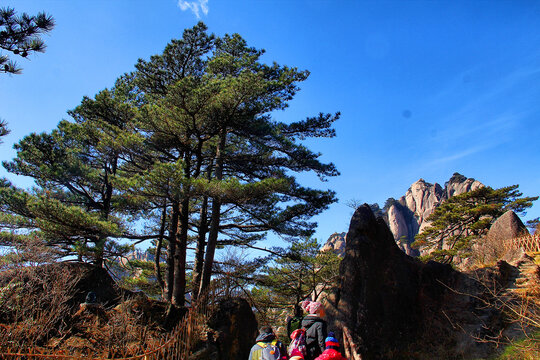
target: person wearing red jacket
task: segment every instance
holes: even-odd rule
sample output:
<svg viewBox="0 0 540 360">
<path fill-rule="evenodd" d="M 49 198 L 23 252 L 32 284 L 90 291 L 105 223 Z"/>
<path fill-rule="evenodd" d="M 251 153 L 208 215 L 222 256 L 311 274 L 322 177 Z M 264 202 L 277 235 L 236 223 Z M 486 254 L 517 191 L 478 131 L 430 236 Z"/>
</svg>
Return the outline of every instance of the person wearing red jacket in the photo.
<svg viewBox="0 0 540 360">
<path fill-rule="evenodd" d="M 319 356 L 314 360 L 346 360 L 346 358 L 342 356 L 340 352 L 338 351 L 339 347 L 339 343 L 335 337 L 333 332 L 328 332 L 328 336 L 325 340 L 325 351 Z"/>
</svg>

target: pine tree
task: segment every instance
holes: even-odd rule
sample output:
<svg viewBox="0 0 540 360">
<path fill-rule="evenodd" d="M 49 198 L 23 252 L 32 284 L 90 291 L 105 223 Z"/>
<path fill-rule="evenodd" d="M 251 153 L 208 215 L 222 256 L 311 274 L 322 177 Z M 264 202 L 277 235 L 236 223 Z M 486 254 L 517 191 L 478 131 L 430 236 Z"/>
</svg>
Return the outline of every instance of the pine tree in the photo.
<svg viewBox="0 0 540 360">
<path fill-rule="evenodd" d="M 428 219 L 430 225 L 415 237 L 414 247 L 421 249 L 428 254 L 424 258 L 450 264 L 456 256 L 464 257 L 469 255 L 473 244 L 479 241 L 487 232 L 493 222 L 507 210 L 512 210 L 518 213 L 523 213 L 539 197 L 522 197 L 522 193 L 518 191 L 519 184 L 497 189 L 489 187 L 484 187 L 452 197 L 441 204 Z"/>
<path fill-rule="evenodd" d="M 0 8 L 0 48 L 13 54 L 25 58 L 30 54 L 34 52 L 45 52 L 45 45 L 40 35 L 48 32 L 52 30 L 54 26 L 54 19 L 48 14 L 41 12 L 34 16 L 30 16 L 24 12 L 21 16 L 17 16 L 14 8 Z M 18 74 L 22 71 L 15 62 L 9 60 L 9 56 L 0 54 L 0 72 Z"/>
<path fill-rule="evenodd" d="M 123 202 L 115 187 L 120 168 L 123 162 L 123 151 L 118 140 L 124 132 L 130 131 L 130 123 L 134 116 L 130 107 L 117 102 L 110 91 L 105 90 L 96 95 L 95 99 L 84 98 L 80 106 L 69 112 L 75 122 L 63 120 L 51 133 L 33 134 L 27 136 L 14 146 L 18 154 L 13 161 L 2 163 L 7 170 L 13 173 L 34 178 L 37 186 L 34 190 L 25 195 L 23 190 L 9 187 L 2 192 L 4 205 L 15 215 L 25 216 L 32 220 L 32 228 L 41 230 L 41 235 L 51 243 L 64 248 L 66 252 L 76 253 L 80 259 L 89 258 L 98 265 L 102 265 L 104 257 L 113 255 L 119 250 L 113 239 L 124 236 L 127 229 L 120 216 L 120 209 Z M 23 206 L 14 206 L 19 204 L 13 201 L 13 195 L 26 199 Z"/>
<path fill-rule="evenodd" d="M 270 307 L 289 307 L 307 298 L 318 299 L 321 294 L 334 284 L 339 272 L 340 258 L 331 251 L 320 252 L 321 248 L 316 239 L 304 238 L 290 245 L 282 256 L 271 256 L 272 265 L 264 267 L 259 283 L 260 287 L 253 290 L 254 296 L 261 302 Z"/>
<path fill-rule="evenodd" d="M 272 111 L 284 109 L 298 90 L 297 83 L 306 79 L 308 73 L 276 64 L 269 66 L 258 61 L 263 51 L 249 47 L 239 35 L 228 35 L 217 39 L 212 35 L 207 35 L 205 25 L 200 23 L 192 29 L 186 30 L 182 39 L 172 41 L 161 55 L 152 56 L 148 62 L 140 60 L 133 78 L 133 88 L 142 92 L 142 102 L 139 126 L 145 142 L 151 150 L 153 159 L 148 158 L 145 173 L 140 179 L 148 179 L 156 189 L 161 188 L 171 206 L 168 263 L 168 299 L 181 304 L 185 287 L 185 263 L 187 242 L 193 237 L 197 238 L 194 293 L 202 291 L 209 285 L 217 245 L 244 245 L 261 239 L 269 229 L 288 236 L 305 235 L 313 232 L 314 225 L 304 220 L 321 211 L 335 200 L 333 192 L 303 188 L 286 172 L 314 171 L 322 177 L 338 175 L 333 165 L 320 163 L 315 154 L 296 141 L 308 137 L 334 137 L 331 125 L 340 116 L 324 114 L 288 125 L 273 121 L 269 115 Z M 279 204 L 290 204 L 282 209 Z"/>
<path fill-rule="evenodd" d="M 17 158 L 4 165 L 12 172 L 33 177 L 38 186 L 35 194 L 5 187 L 4 206 L 15 215 L 32 219 L 29 227 L 51 240 L 51 245 L 63 246 L 68 250 L 91 251 L 96 262 L 101 263 L 115 239 L 122 237 L 138 241 L 153 240 L 158 248 L 168 245 L 166 275 L 162 280 L 167 300 L 182 306 L 188 286 L 187 246 L 195 240 L 196 249 L 192 288 L 194 297 L 208 288 L 213 271 L 216 248 L 224 246 L 251 247 L 272 231 L 291 240 L 312 235 L 316 224 L 309 220 L 336 200 L 334 192 L 303 187 L 296 180 L 295 173 L 314 172 L 322 179 L 339 174 L 334 165 L 319 162 L 319 156 L 301 143 L 303 139 L 336 136 L 332 126 L 340 114 L 323 114 L 287 124 L 271 118 L 276 111 L 285 109 L 298 90 L 298 83 L 307 79 L 308 72 L 276 64 L 268 65 L 260 61 L 263 51 L 252 48 L 237 34 L 218 38 L 208 33 L 205 25 L 201 23 L 185 31 L 181 39 L 171 41 L 162 54 L 151 57 L 149 61 L 139 60 L 135 72 L 122 76 L 111 91 L 105 90 L 92 99 L 85 98 L 79 107 L 70 112 L 75 122 L 62 121 L 50 134 L 30 134 L 17 145 Z M 134 234 L 127 223 L 141 218 L 148 219 L 151 225 L 140 234 Z M 161 275 L 160 264 L 155 263 L 156 275 Z M 40 204 L 40 212 L 35 209 L 34 203 Z"/>
</svg>

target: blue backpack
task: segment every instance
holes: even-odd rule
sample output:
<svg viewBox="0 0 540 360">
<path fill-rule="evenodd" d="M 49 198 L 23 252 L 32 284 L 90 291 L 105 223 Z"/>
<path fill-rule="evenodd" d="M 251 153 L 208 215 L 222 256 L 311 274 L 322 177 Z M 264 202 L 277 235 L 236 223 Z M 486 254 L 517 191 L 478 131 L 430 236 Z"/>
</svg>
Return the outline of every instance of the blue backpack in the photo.
<svg viewBox="0 0 540 360">
<path fill-rule="evenodd" d="M 258 345 L 263 349 L 259 350 L 260 352 L 260 356 L 258 359 L 255 355 L 253 360 L 276 360 L 280 359 L 281 356 L 279 346 L 277 345 L 278 341 L 277 338 L 270 343 L 261 342 L 257 342 L 257 346 Z"/>
</svg>

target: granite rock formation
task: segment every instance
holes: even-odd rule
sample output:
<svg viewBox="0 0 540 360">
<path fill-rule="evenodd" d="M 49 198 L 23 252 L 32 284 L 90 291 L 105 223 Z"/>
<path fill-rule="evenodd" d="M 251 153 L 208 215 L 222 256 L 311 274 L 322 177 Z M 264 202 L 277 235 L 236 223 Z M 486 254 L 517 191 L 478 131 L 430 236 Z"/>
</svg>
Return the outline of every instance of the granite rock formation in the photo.
<svg viewBox="0 0 540 360">
<path fill-rule="evenodd" d="M 206 341 L 199 344 L 198 348 L 189 358 L 189 360 L 225 360 L 248 359 L 251 348 L 255 342 L 258 331 L 257 321 L 253 312 L 249 304 L 245 299 L 239 298 L 231 298 L 220 301 L 211 315 L 208 325 L 209 330 L 206 337 Z"/>
<path fill-rule="evenodd" d="M 504 330 L 505 325 L 498 309 L 487 307 L 480 299 L 485 299 L 485 287 L 473 276 L 458 272 L 449 266 L 433 262 L 423 263 L 401 251 L 383 218 L 376 219 L 369 206 L 365 204 L 357 209 L 351 221 L 346 243 L 345 255 L 340 267 L 340 283 L 329 297 L 326 306 L 331 328 L 344 330 L 349 333 L 354 350 L 365 360 L 378 359 L 425 359 L 432 358 L 461 359 L 482 358 L 494 350 L 490 344 L 475 342 L 474 339 L 492 335 Z M 509 278 L 508 271 L 513 267 L 502 261 L 490 274 L 497 281 Z M 348 358 L 355 358 L 350 352 Z"/>
<path fill-rule="evenodd" d="M 345 253 L 346 235 L 345 231 L 342 233 L 335 233 L 331 235 L 325 244 L 321 249 L 321 251 L 332 251 L 336 254 L 341 257 L 343 257 Z"/>
<path fill-rule="evenodd" d="M 526 227 L 517 215 L 512 210 L 508 210 L 495 221 L 491 226 L 487 236 L 488 241 L 502 242 L 513 239 L 528 233 L 528 231 Z"/>
<path fill-rule="evenodd" d="M 485 185 L 474 179 L 467 178 L 460 174 L 454 173 L 443 189 L 438 183 L 431 184 L 421 179 L 412 184 L 405 195 L 401 197 L 398 201 L 393 201 L 387 205 L 385 218 L 395 240 L 404 251 L 409 255 L 415 255 L 419 254 L 409 246 L 414 240 L 415 235 L 422 231 L 429 224 L 427 219 L 434 211 L 439 204 L 451 197 L 457 195 L 480 188 Z"/>
<path fill-rule="evenodd" d="M 474 246 L 476 257 L 476 261 L 483 264 L 492 263 L 502 258 L 507 260 L 515 258 L 520 258 L 522 254 L 519 249 L 513 249 L 508 242 L 509 240 L 528 234 L 528 230 L 517 215 L 511 209 L 498 218 L 491 226 L 485 238 L 480 242 Z"/>
</svg>

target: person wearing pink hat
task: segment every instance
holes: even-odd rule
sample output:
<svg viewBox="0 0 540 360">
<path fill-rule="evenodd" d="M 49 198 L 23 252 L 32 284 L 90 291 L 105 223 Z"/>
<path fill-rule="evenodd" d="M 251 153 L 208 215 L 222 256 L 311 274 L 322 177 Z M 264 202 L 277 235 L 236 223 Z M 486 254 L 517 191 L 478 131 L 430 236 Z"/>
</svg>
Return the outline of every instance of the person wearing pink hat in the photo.
<svg viewBox="0 0 540 360">
<path fill-rule="evenodd" d="M 321 354 L 325 349 L 325 339 L 327 335 L 327 328 L 326 321 L 322 319 L 325 315 L 324 308 L 320 302 L 312 301 L 304 301 L 302 304 L 302 308 L 306 310 L 309 314 L 305 316 L 302 322 L 302 328 L 306 329 L 306 342 L 307 354 L 305 358 L 307 360 L 313 360 Z"/>
</svg>

